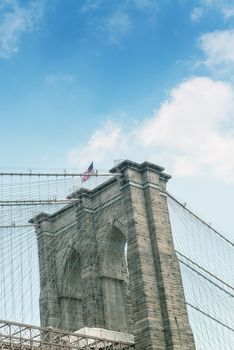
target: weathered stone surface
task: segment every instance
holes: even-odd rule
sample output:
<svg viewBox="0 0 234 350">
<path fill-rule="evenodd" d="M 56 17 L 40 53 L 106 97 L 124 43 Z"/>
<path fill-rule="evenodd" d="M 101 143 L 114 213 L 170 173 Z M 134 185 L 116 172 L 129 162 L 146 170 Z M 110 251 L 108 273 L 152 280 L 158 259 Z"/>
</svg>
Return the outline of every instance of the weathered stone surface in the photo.
<svg viewBox="0 0 234 350">
<path fill-rule="evenodd" d="M 138 350 L 167 350 L 178 349 L 191 350 L 195 348 L 193 337 L 188 320 L 179 265 L 174 248 L 166 199 L 166 183 L 170 176 L 164 173 L 163 168 L 147 162 L 140 164 L 129 161 L 124 161 L 110 171 L 121 173 L 121 177 L 113 178 L 91 191 L 82 189 L 71 195 L 78 200 L 53 215 L 41 214 L 34 219 L 38 239 L 41 285 L 40 307 L 41 311 L 41 321 L 44 326 L 49 325 L 72 331 L 85 327 L 98 327 L 134 334 Z M 127 241 L 127 263 L 125 254 Z"/>
</svg>

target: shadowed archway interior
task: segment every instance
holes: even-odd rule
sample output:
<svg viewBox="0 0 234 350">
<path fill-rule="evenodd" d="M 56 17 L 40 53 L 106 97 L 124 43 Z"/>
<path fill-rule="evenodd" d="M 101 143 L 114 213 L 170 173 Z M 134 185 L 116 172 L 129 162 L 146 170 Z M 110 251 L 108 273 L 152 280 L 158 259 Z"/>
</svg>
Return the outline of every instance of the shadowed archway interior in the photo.
<svg viewBox="0 0 234 350">
<path fill-rule="evenodd" d="M 82 298 L 81 289 L 81 272 L 80 257 L 78 252 L 73 248 L 72 248 L 69 256 L 66 263 L 64 271 L 64 275 L 62 288 L 62 292 L 60 298 L 60 308 L 63 321 L 63 327 L 72 331 L 75 331 L 83 326 Z"/>
</svg>

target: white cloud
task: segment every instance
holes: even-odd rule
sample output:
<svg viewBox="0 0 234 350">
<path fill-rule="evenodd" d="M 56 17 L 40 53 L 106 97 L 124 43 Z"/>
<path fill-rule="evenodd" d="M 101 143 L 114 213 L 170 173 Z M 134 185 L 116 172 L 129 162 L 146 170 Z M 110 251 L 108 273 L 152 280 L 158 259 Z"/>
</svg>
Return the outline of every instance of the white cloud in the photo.
<svg viewBox="0 0 234 350">
<path fill-rule="evenodd" d="M 83 13 L 87 13 L 92 11 L 96 11 L 100 6 L 103 1 L 104 0 L 86 0 L 81 8 L 81 12 Z"/>
<path fill-rule="evenodd" d="M 226 83 L 218 81 L 214 81 L 208 78 L 199 77 L 187 80 L 171 91 L 170 100 L 165 102 L 158 111 L 156 111 L 154 117 L 146 121 L 142 127 L 138 130 L 140 139 L 148 151 L 151 148 L 163 147 L 167 159 L 178 174 L 192 175 L 206 172 L 213 176 L 221 178 L 228 181 L 234 181 L 234 159 L 233 155 L 234 147 L 234 130 L 224 132 L 222 128 L 224 123 L 228 123 L 234 120 L 234 91 L 232 87 Z"/>
<path fill-rule="evenodd" d="M 93 160 L 96 164 L 101 163 L 106 160 L 119 158 L 119 155 L 125 147 L 126 140 L 121 127 L 117 123 L 107 121 L 101 128 L 96 130 L 92 135 L 88 141 L 87 145 L 83 148 L 74 148 L 68 152 L 68 159 L 72 166 L 76 166 L 80 168 L 86 167 L 89 162 Z"/>
<path fill-rule="evenodd" d="M 234 10 L 233 1 L 227 0 L 199 0 L 198 2 L 197 0 L 198 7 L 196 7 L 202 10 L 202 15 L 211 15 L 211 11 L 215 11 L 216 15 L 217 13 L 221 14 L 224 19 L 227 20 L 233 17 L 234 15 Z M 193 10 L 191 14 L 191 19 L 196 21 L 196 10 L 194 13 L 195 18 L 193 18 Z M 199 18 L 200 20 L 199 13 L 197 13 Z"/>
<path fill-rule="evenodd" d="M 204 0 L 200 1 L 205 5 L 208 6 L 215 5 L 216 4 L 216 0 Z M 218 0 L 221 1 L 223 0 Z"/>
<path fill-rule="evenodd" d="M 111 42 L 115 44 L 119 44 L 120 39 L 127 34 L 130 30 L 132 26 L 132 24 L 130 16 L 126 13 L 119 11 L 117 12 L 116 12 L 105 20 L 105 27 L 109 35 Z"/>
<path fill-rule="evenodd" d="M 70 85 L 74 82 L 75 78 L 75 76 L 71 74 L 51 74 L 46 77 L 46 81 L 49 85 L 53 87 L 66 86 Z"/>
<path fill-rule="evenodd" d="M 129 7 L 134 7 L 139 10 L 150 9 L 158 9 L 158 5 L 156 0 L 124 0 L 122 3 L 122 7 L 120 2 L 117 4 L 118 8 L 120 7 L 124 8 Z M 84 3 L 84 4 L 81 9 L 81 12 L 85 13 L 88 12 L 95 11 L 99 9 L 101 5 L 102 4 L 106 2 L 106 3 L 110 2 L 107 0 L 85 0 Z"/>
<path fill-rule="evenodd" d="M 31 0 L 26 6 L 21 6 L 19 0 L 2 0 L 0 8 L 0 16 L 1 20 L 0 27 L 0 58 L 8 58 L 14 54 L 19 51 L 19 42 L 21 37 L 23 33 L 30 32 L 38 28 L 38 25 L 41 19 L 43 14 L 44 4 L 44 0 Z"/>
<path fill-rule="evenodd" d="M 202 35 L 199 40 L 199 44 L 206 56 L 205 64 L 210 67 L 222 64 L 234 64 L 234 29 L 229 29 L 231 30 L 217 31 L 207 33 Z"/>
<path fill-rule="evenodd" d="M 191 12 L 190 17 L 193 22 L 197 22 L 202 18 L 204 10 L 202 10 L 204 9 L 200 7 L 196 7 L 194 8 L 193 8 Z"/>
<path fill-rule="evenodd" d="M 93 20 L 89 22 L 93 26 L 94 23 L 95 32 L 100 29 L 102 33 L 107 34 L 109 40 L 112 44 L 116 45 L 120 45 L 123 39 L 132 29 L 136 24 L 134 21 L 134 16 L 133 12 L 143 13 L 148 16 L 150 21 L 152 21 L 152 17 L 154 17 L 156 12 L 158 12 L 158 2 L 155 0 L 124 0 L 111 3 L 111 1 L 107 0 L 85 0 L 83 6 L 81 6 L 80 12 L 83 14 L 93 15 Z M 108 13 L 104 16 L 96 16 L 95 12 L 99 11 L 103 8 L 103 13 Z"/>
<path fill-rule="evenodd" d="M 138 9 L 140 10 L 149 9 L 158 9 L 158 5 L 156 0 L 130 0 L 128 3 L 134 6 Z"/>
<path fill-rule="evenodd" d="M 224 16 L 224 18 L 228 19 L 234 17 L 234 6 L 232 7 L 226 7 L 222 8 L 222 12 Z"/>
<path fill-rule="evenodd" d="M 130 133 L 125 128 L 109 122 L 99 129 L 95 131 L 85 147 L 69 151 L 69 160 L 72 165 L 86 166 L 93 159 L 97 165 L 106 163 L 110 164 L 115 159 L 130 158 L 137 161 L 149 160 L 165 166 L 170 171 L 174 174 L 187 176 L 191 175 L 196 176 L 202 175 L 216 178 L 228 182 L 234 182 L 234 159 L 233 155 L 234 149 L 234 90 L 232 86 L 224 82 L 202 77 L 188 79 L 171 90 L 169 99 L 165 101 L 152 117 L 144 120 L 137 126 L 133 125 Z"/>
</svg>

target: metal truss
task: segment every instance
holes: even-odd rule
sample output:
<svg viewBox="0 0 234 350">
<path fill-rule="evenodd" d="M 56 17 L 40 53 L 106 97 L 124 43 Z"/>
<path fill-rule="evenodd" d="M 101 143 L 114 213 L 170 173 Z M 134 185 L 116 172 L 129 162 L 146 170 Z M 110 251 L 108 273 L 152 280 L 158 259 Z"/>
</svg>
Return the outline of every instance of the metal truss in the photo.
<svg viewBox="0 0 234 350">
<path fill-rule="evenodd" d="M 57 350 L 126 350 L 135 349 L 135 345 L 131 342 L 127 342 L 115 341 L 86 335 L 80 333 L 74 333 L 53 329 L 52 327 L 44 328 L 31 325 L 0 320 L 0 350 L 40 350 L 42 349 Z"/>
</svg>

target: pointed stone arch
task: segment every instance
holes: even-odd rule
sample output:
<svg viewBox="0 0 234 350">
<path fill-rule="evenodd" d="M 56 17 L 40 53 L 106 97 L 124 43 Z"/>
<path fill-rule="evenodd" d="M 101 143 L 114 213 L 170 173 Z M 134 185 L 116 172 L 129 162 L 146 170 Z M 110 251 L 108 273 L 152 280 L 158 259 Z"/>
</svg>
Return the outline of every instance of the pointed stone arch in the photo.
<svg viewBox="0 0 234 350">
<path fill-rule="evenodd" d="M 125 271 L 127 272 L 127 276 L 129 276 L 128 267 L 127 255 L 128 245 L 128 237 L 127 228 L 125 224 L 118 218 L 115 218 L 113 222 L 113 227 L 117 228 L 125 237 L 125 245 L 124 249 L 125 255 L 124 260 L 125 258 Z"/>
<path fill-rule="evenodd" d="M 61 320 L 61 328 L 74 331 L 82 328 L 83 324 L 82 299 L 82 291 L 81 268 L 81 258 L 79 252 L 72 246 L 65 256 L 66 260 L 64 258 L 63 265 L 62 281 L 61 290 L 60 300 Z"/>
<path fill-rule="evenodd" d="M 117 218 L 113 220 L 113 225 L 112 223 L 113 227 L 114 227 L 120 231 L 120 232 L 125 236 L 126 242 L 128 237 L 127 232 L 127 228 L 125 224 L 118 218 Z"/>
<path fill-rule="evenodd" d="M 65 268 L 66 264 L 71 252 L 72 243 L 70 240 L 67 245 L 63 246 L 65 247 L 59 251 L 58 250 L 56 263 L 57 277 L 58 291 L 61 295 L 62 294 L 63 282 Z"/>
<path fill-rule="evenodd" d="M 128 322 L 127 296 L 128 294 L 128 279 L 125 255 L 126 233 L 124 226 L 120 221 L 114 219 L 113 225 L 110 226 L 109 236 L 106 245 L 106 250 L 103 263 L 102 276 L 102 289 L 104 313 L 105 325 L 106 328 L 120 331 L 127 331 L 129 327 Z M 117 304 L 119 308 L 115 308 Z"/>
</svg>

